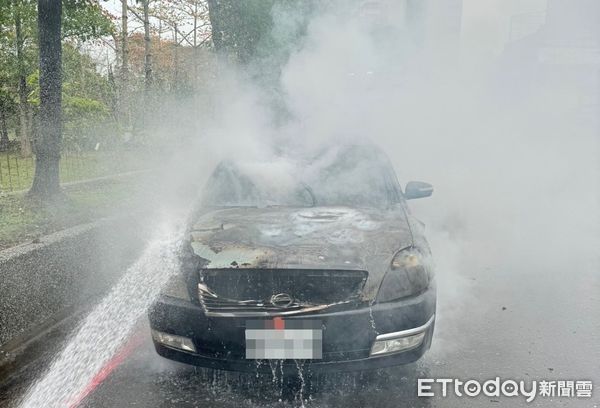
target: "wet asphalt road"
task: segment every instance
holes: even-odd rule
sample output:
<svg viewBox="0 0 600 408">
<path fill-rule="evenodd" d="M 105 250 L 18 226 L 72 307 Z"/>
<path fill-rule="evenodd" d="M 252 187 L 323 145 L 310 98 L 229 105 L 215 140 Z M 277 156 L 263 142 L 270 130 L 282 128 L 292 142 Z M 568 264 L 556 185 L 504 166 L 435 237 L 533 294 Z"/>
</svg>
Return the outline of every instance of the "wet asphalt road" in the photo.
<svg viewBox="0 0 600 408">
<path fill-rule="evenodd" d="M 231 374 L 200 369 L 168 361 L 156 355 L 149 340 L 148 329 L 143 323 L 137 331 L 140 343 L 120 361 L 114 364 L 113 371 L 96 386 L 80 405 L 86 407 L 214 407 L 301 406 L 299 395 L 301 390 L 305 406 L 324 407 L 434 407 L 517 406 L 600 407 L 600 274 L 593 268 L 583 268 L 577 273 L 569 273 L 567 280 L 563 270 L 537 272 L 494 269 L 490 267 L 481 269 L 477 274 L 448 277 L 439 276 L 438 320 L 432 349 L 417 364 L 366 374 L 332 376 L 313 381 L 312 389 L 299 389 L 300 383 L 285 388 L 270 376 L 247 374 Z M 529 405 L 523 397 L 456 397 L 451 394 L 444 398 L 439 387 L 434 387 L 435 397 L 425 398 L 416 396 L 417 378 L 456 378 L 462 380 L 476 379 L 481 382 L 497 376 L 503 379 L 530 380 L 593 380 L 594 388 L 592 398 L 552 398 L 539 396 Z M 47 347 L 44 342 L 27 362 L 13 364 L 13 371 L 5 372 L 0 381 L 0 405 L 9 405 L 40 372 L 57 347 L 50 339 L 61 336 L 55 333 L 48 335 Z M 449 279 L 461 279 L 460 290 L 452 295 L 443 288 L 445 284 L 455 286 Z M 520 272 L 523 279 L 515 281 Z M 67 327 L 56 331 L 66 333 Z"/>
</svg>

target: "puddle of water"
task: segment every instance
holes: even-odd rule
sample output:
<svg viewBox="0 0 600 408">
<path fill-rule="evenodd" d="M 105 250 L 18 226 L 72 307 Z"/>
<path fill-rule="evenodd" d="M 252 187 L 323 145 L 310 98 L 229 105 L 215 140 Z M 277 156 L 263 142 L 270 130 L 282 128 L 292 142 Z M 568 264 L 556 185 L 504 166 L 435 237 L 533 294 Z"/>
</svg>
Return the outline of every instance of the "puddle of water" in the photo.
<svg viewBox="0 0 600 408">
<path fill-rule="evenodd" d="M 182 233 L 172 227 L 163 229 L 156 240 L 151 241 L 141 256 L 128 270 L 112 290 L 92 311 L 75 332 L 62 351 L 54 360 L 46 372 L 28 391 L 19 405 L 23 408 L 56 407 L 74 406 L 84 394 L 86 388 L 103 367 L 129 338 L 136 323 L 145 312 L 169 278 L 178 269 L 178 246 L 181 241 Z"/>
</svg>

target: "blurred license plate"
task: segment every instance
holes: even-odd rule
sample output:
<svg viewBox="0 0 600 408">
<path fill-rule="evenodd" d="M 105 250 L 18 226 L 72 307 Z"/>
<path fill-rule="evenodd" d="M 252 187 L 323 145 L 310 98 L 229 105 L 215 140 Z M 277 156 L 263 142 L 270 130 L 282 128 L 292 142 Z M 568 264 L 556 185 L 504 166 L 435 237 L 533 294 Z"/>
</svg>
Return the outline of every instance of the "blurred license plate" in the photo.
<svg viewBox="0 0 600 408">
<path fill-rule="evenodd" d="M 322 359 L 322 326 L 320 320 L 287 320 L 277 317 L 271 320 L 250 320 L 246 322 L 245 338 L 246 348 L 246 359 Z"/>
</svg>

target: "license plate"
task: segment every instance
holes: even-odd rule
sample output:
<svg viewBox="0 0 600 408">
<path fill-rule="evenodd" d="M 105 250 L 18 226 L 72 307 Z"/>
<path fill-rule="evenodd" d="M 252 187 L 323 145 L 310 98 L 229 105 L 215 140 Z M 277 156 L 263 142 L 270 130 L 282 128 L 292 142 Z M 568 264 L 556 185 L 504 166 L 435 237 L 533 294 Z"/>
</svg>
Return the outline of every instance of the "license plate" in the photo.
<svg viewBox="0 0 600 408">
<path fill-rule="evenodd" d="M 287 320 L 277 317 L 271 320 L 250 320 L 246 322 L 245 338 L 246 346 L 246 359 L 322 359 L 322 326 L 320 320 L 301 320 L 295 319 Z"/>
</svg>

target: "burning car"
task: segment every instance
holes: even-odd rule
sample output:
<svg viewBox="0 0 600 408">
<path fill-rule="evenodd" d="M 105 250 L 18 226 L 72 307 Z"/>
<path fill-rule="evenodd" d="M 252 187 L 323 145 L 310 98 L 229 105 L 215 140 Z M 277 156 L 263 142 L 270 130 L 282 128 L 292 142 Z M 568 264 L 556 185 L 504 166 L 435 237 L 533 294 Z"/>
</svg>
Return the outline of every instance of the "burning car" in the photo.
<svg viewBox="0 0 600 408">
<path fill-rule="evenodd" d="M 302 181 L 267 186 L 240 165 L 230 161 L 219 163 L 207 183 L 201 205 L 190 223 L 181 256 L 181 272 L 170 281 L 152 307 L 149 316 L 156 351 L 164 357 L 186 363 L 219 369 L 241 371 L 270 370 L 266 360 L 282 360 L 282 370 L 296 370 L 297 359 L 311 370 L 326 371 L 370 369 L 413 362 L 420 358 L 430 346 L 435 322 L 436 290 L 430 250 L 423 233 L 423 224 L 411 215 L 405 201 L 432 195 L 433 186 L 422 182 L 409 182 L 403 192 L 386 154 L 372 146 L 347 146 L 318 154 L 301 165 L 309 171 L 297 175 Z"/>
</svg>

